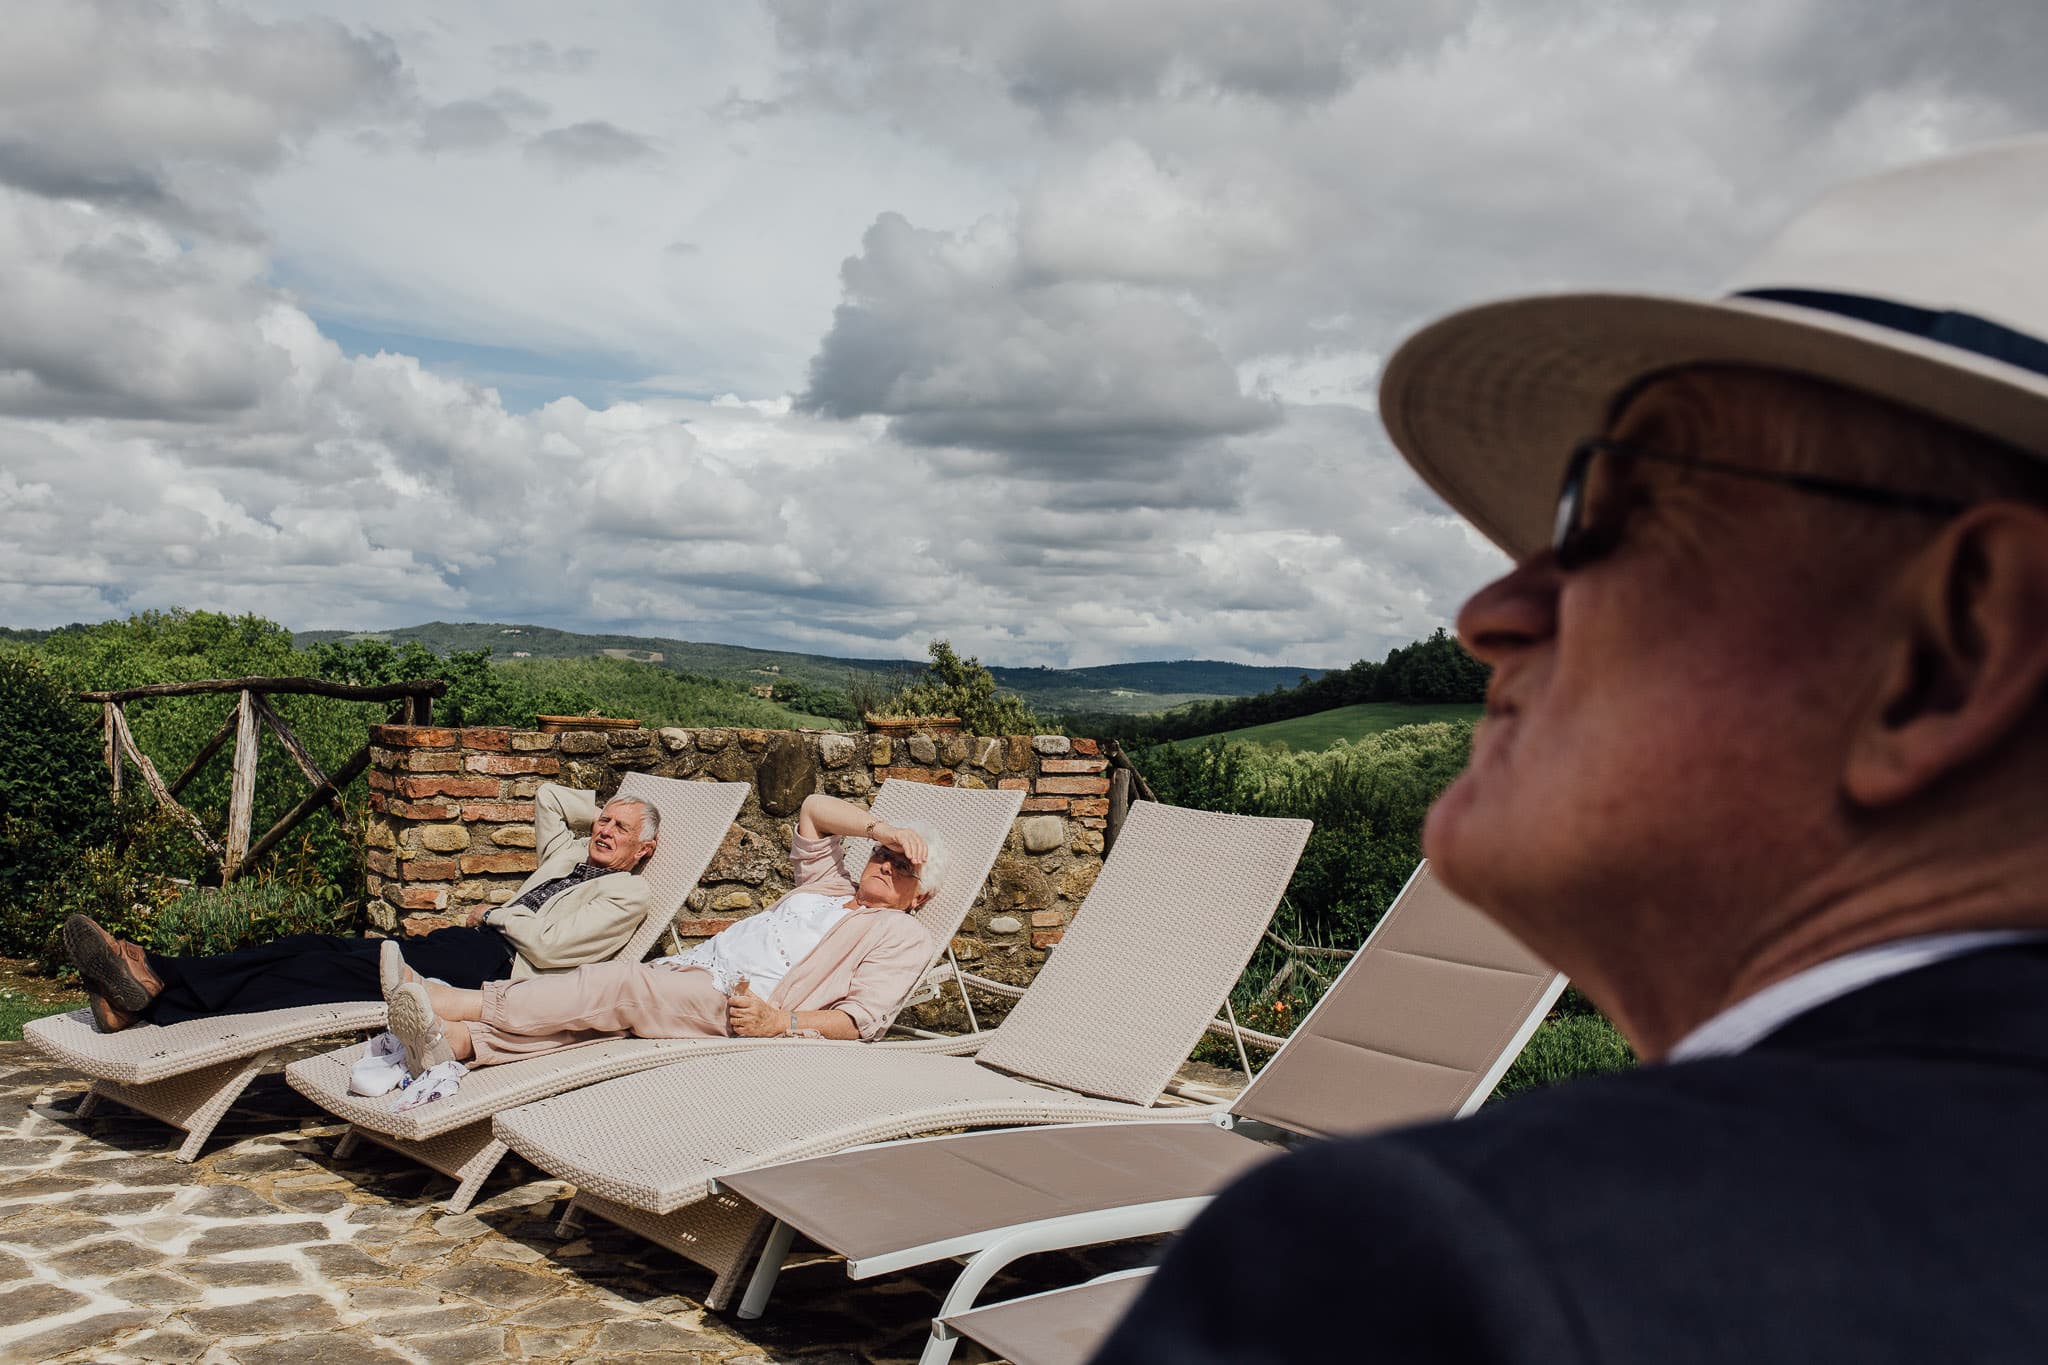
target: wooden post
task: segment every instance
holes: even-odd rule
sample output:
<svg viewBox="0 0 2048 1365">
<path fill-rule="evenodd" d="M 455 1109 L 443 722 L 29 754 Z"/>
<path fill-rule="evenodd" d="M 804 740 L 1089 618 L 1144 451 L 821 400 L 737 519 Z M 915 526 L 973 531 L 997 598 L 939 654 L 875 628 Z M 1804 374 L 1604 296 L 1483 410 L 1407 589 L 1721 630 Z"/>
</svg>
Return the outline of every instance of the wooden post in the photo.
<svg viewBox="0 0 2048 1365">
<path fill-rule="evenodd" d="M 1115 841 L 1127 816 L 1131 798 L 1132 774 L 1128 767 L 1119 766 L 1112 769 L 1106 828 L 1104 832 L 1105 854 L 1114 847 Z"/>
<path fill-rule="evenodd" d="M 284 816 L 251 847 L 233 870 L 236 876 L 251 866 L 324 802 L 333 801 L 346 814 L 338 793 L 369 767 L 370 749 L 366 743 L 330 778 L 326 779 Z"/>
<path fill-rule="evenodd" d="M 251 693 L 258 714 L 285 747 L 315 791 L 329 789 L 328 780 L 304 745 L 260 694 Z M 331 803 L 338 818 L 347 819 L 347 813 L 339 793 L 330 791 Z"/>
<path fill-rule="evenodd" d="M 103 722 L 105 730 L 105 743 L 106 759 L 109 769 L 112 801 L 118 808 L 123 792 L 123 753 L 118 734 L 117 703 L 103 703 Z"/>
<path fill-rule="evenodd" d="M 250 842 L 255 782 L 261 737 L 261 730 L 253 694 L 245 688 L 239 695 L 231 791 L 223 864 L 223 881 L 229 881 L 239 872 Z"/>
<path fill-rule="evenodd" d="M 161 807 L 169 810 L 186 823 L 203 847 L 216 857 L 222 857 L 222 849 L 209 836 L 196 816 L 179 803 L 166 789 L 152 762 L 137 746 L 125 720 L 125 714 L 117 712 L 114 717 L 120 748 L 133 763 Z"/>
<path fill-rule="evenodd" d="M 426 726 L 431 724 L 432 704 L 432 695 L 425 692 L 417 692 L 411 695 L 409 723 L 416 726 Z"/>
</svg>

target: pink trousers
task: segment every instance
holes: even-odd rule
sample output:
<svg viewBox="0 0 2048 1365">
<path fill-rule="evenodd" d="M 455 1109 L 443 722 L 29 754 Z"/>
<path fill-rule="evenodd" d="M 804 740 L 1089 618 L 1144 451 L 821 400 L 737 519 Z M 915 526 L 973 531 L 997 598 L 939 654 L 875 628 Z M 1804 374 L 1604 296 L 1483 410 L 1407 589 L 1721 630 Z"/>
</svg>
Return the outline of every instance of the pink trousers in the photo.
<svg viewBox="0 0 2048 1365">
<path fill-rule="evenodd" d="M 696 967 L 677 968 L 647 963 L 608 962 L 583 966 L 573 971 L 512 981 L 488 982 L 482 988 L 482 1022 L 469 1025 L 475 1055 L 472 1066 L 502 1063 L 600 1039 L 627 1036 L 662 1038 L 727 1036 L 727 1000 L 707 971 Z"/>
</svg>

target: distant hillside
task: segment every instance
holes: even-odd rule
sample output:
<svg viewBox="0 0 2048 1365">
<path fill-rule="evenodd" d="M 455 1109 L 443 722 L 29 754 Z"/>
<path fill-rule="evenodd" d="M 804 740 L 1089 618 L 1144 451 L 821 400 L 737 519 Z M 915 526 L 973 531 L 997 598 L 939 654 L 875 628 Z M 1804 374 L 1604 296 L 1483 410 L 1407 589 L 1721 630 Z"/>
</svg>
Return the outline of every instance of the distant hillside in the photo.
<svg viewBox="0 0 2048 1365">
<path fill-rule="evenodd" d="M 1440 721 L 1477 721 L 1485 710 L 1482 703 L 1423 703 L 1373 702 L 1340 707 L 1273 722 L 1173 742 L 1183 747 L 1195 747 L 1215 741 L 1277 744 L 1296 751 L 1324 750 L 1340 740 L 1352 740 L 1398 727 Z"/>
<path fill-rule="evenodd" d="M 674 638 L 582 633 L 506 623 L 430 623 L 384 631 L 353 632 L 334 630 L 299 632 L 294 639 L 302 647 L 333 640 L 382 639 L 398 644 L 412 639 L 437 653 L 490 648 L 494 659 L 616 656 L 749 684 L 789 679 L 821 687 L 844 688 L 850 674 L 866 674 L 890 681 L 923 673 L 924 660 L 841 657 L 686 641 Z M 1082 669 L 990 668 L 1000 685 L 1025 697 L 1041 714 L 1078 710 L 1125 713 L 1153 712 L 1195 701 L 1247 696 L 1323 675 L 1324 669 L 1250 666 L 1218 661 L 1191 660 L 1114 664 Z"/>
</svg>

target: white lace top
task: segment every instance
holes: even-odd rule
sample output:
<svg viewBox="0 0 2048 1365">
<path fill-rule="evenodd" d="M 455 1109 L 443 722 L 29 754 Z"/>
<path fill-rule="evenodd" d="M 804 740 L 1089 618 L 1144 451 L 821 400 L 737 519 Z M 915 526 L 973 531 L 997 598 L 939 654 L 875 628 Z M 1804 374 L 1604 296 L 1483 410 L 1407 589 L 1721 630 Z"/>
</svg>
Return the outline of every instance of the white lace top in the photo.
<svg viewBox="0 0 2048 1365">
<path fill-rule="evenodd" d="M 851 898 L 793 891 L 772 908 L 746 918 L 683 953 L 657 960 L 676 967 L 697 966 L 709 970 L 718 988 L 729 996 L 742 976 L 748 980 L 751 994 L 766 1000 L 789 970 L 816 947 L 828 931 L 852 910 Z"/>
</svg>

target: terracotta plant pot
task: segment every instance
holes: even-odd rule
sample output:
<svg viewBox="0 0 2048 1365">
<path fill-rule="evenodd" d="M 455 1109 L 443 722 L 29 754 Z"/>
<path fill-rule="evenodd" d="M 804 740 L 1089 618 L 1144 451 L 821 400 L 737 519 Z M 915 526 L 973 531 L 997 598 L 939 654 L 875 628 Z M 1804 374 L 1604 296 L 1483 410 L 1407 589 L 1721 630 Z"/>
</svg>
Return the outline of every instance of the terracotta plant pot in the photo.
<svg viewBox="0 0 2048 1365">
<path fill-rule="evenodd" d="M 576 730 L 600 730 L 604 731 L 638 729 L 642 727 L 637 719 L 593 716 L 538 715 L 536 719 L 541 733 L 559 733 Z"/>
<path fill-rule="evenodd" d="M 863 717 L 865 726 L 869 732 L 892 736 L 905 736 L 916 733 L 931 735 L 959 733 L 963 725 L 958 716 L 883 717 L 870 714 Z"/>
</svg>

